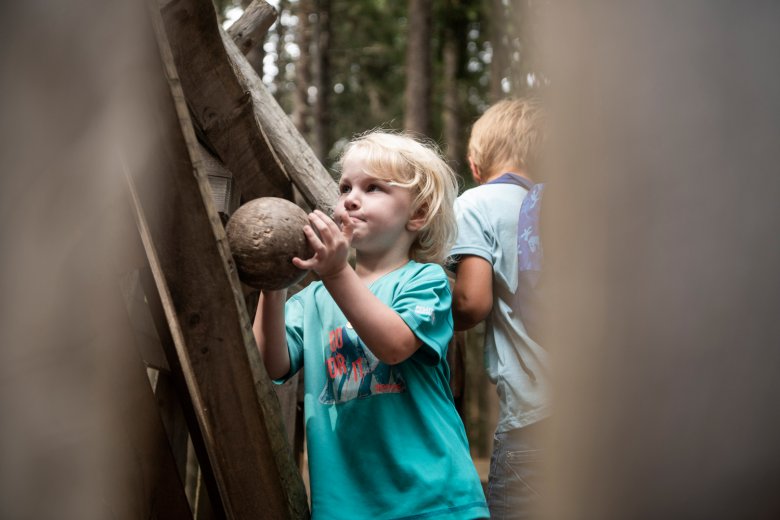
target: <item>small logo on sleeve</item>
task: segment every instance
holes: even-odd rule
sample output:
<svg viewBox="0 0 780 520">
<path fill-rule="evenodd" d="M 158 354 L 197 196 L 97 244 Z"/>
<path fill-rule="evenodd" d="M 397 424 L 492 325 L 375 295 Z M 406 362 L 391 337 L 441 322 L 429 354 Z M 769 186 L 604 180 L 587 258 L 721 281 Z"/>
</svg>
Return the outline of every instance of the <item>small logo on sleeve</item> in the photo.
<svg viewBox="0 0 780 520">
<path fill-rule="evenodd" d="M 432 315 L 434 311 L 433 307 L 425 306 L 421 305 L 417 305 L 415 308 L 415 312 L 416 314 L 428 317 Z"/>
<path fill-rule="evenodd" d="M 423 316 L 430 319 L 432 323 L 435 320 L 434 309 L 435 308 L 421 305 L 417 305 L 413 311 L 418 315 Z"/>
</svg>

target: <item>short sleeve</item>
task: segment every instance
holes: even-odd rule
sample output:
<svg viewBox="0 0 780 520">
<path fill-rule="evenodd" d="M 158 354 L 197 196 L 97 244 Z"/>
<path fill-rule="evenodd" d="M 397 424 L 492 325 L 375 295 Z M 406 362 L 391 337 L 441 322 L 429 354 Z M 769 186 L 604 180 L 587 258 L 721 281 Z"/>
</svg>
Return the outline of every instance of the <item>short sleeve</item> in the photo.
<svg viewBox="0 0 780 520">
<path fill-rule="evenodd" d="M 443 269 L 436 264 L 427 264 L 399 290 L 391 305 L 422 343 L 422 347 L 412 357 L 428 365 L 437 365 L 446 354 L 447 348 L 453 334 L 453 324 L 451 314 L 451 304 L 452 300 L 449 282 Z"/>
<path fill-rule="evenodd" d="M 287 375 L 273 382 L 277 383 L 282 383 L 294 375 L 300 370 L 303 360 L 303 339 L 304 317 L 304 307 L 303 303 L 299 297 L 295 296 L 287 301 L 285 305 L 285 321 L 287 346 L 290 359 L 290 369 Z"/>
<path fill-rule="evenodd" d="M 456 200 L 455 209 L 458 232 L 456 242 L 450 252 L 451 257 L 457 257 L 463 255 L 474 255 L 485 259 L 492 265 L 494 261 L 494 237 L 486 231 L 485 227 L 488 220 L 481 215 L 476 206 L 469 200 L 461 197 Z"/>
</svg>

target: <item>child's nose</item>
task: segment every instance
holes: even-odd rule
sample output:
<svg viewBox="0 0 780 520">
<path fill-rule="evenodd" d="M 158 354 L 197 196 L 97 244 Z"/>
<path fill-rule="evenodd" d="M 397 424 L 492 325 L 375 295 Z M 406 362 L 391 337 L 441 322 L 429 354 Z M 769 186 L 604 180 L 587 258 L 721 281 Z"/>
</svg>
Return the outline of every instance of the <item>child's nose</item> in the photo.
<svg viewBox="0 0 780 520">
<path fill-rule="evenodd" d="M 345 207 L 349 210 L 357 209 L 359 206 L 359 200 L 356 196 L 353 191 L 348 194 L 344 201 Z"/>
</svg>

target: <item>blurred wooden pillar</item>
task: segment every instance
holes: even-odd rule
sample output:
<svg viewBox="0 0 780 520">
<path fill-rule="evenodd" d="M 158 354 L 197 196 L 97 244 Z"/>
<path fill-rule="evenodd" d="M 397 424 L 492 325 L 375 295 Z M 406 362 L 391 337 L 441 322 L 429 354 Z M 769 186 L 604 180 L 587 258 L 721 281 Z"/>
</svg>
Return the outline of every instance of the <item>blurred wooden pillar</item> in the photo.
<svg viewBox="0 0 780 520">
<path fill-rule="evenodd" d="M 202 435 L 205 455 L 200 462 L 210 473 L 218 491 L 211 494 L 213 507 L 228 519 L 269 515 L 278 518 L 302 518 L 308 516 L 305 492 L 287 446 L 278 403 L 261 363 L 251 332 L 243 298 L 220 220 L 211 200 L 211 193 L 205 173 L 200 168 L 200 155 L 159 13 L 152 9 L 152 19 L 162 59 L 160 65 L 166 79 L 148 85 L 149 98 L 158 108 L 155 122 L 149 125 L 158 129 L 158 134 L 149 137 L 153 153 L 148 157 L 137 158 L 126 153 L 122 154 L 133 210 L 156 288 L 146 292 L 148 297 L 156 290 L 170 334 L 173 351 L 168 352 L 169 365 L 182 381 L 197 422 L 190 427 Z M 165 325 L 158 325 L 158 331 L 165 330 Z"/>
<path fill-rule="evenodd" d="M 550 261 L 549 281 L 556 286 L 554 313 L 550 318 L 550 351 L 555 358 L 556 410 L 549 447 L 553 479 L 546 501 L 549 519 L 780 518 L 780 417 L 778 368 L 780 364 L 780 241 L 778 235 L 780 180 L 780 71 L 775 54 L 780 47 L 780 4 L 770 2 L 714 3 L 695 0 L 665 3 L 566 2 L 550 9 L 547 62 L 553 89 L 551 105 L 557 115 L 557 144 L 550 156 L 546 258 Z"/>
</svg>

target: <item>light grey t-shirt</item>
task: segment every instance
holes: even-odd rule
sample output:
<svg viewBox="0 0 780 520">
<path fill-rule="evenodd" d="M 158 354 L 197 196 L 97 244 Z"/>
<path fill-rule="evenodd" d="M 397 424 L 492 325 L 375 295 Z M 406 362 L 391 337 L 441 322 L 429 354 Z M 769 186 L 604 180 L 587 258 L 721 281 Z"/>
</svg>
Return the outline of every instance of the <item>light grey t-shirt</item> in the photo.
<svg viewBox="0 0 780 520">
<path fill-rule="evenodd" d="M 493 267 L 493 308 L 486 321 L 485 350 L 485 364 L 489 377 L 496 385 L 499 398 L 499 420 L 496 432 L 502 432 L 532 424 L 549 415 L 547 388 L 548 384 L 548 353 L 530 338 L 517 312 L 516 295 L 518 282 L 517 243 L 517 225 L 520 207 L 527 192 L 522 186 L 501 183 L 483 185 L 467 190 L 456 201 L 455 208 L 458 225 L 458 238 L 450 254 L 456 258 L 462 255 L 474 255 L 486 259 Z"/>
</svg>

